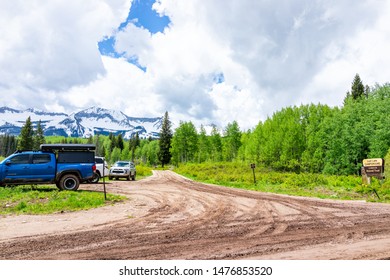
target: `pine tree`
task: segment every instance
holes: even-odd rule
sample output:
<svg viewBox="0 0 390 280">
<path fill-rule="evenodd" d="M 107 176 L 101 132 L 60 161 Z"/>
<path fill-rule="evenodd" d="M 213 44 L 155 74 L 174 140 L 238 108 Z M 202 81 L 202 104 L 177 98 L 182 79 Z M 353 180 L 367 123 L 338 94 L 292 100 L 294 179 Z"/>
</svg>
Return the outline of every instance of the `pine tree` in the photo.
<svg viewBox="0 0 390 280">
<path fill-rule="evenodd" d="M 125 148 L 124 147 L 123 137 L 121 133 L 119 133 L 116 140 L 115 147 L 118 147 L 121 151 Z"/>
<path fill-rule="evenodd" d="M 164 165 L 169 163 L 171 159 L 171 154 L 170 150 L 171 146 L 171 142 L 173 135 L 173 133 L 171 129 L 171 123 L 169 119 L 168 112 L 165 112 L 165 113 L 160 134 L 159 147 L 159 151 L 158 158 L 162 165 L 163 168 L 165 166 Z"/>
<path fill-rule="evenodd" d="M 30 116 L 26 120 L 25 124 L 22 128 L 21 130 L 19 143 L 18 145 L 18 149 L 21 150 L 32 150 L 34 145 L 33 136 L 33 129 Z"/>
<path fill-rule="evenodd" d="M 129 146 L 130 144 L 131 156 L 133 162 L 135 158 L 135 151 L 138 146 L 140 146 L 140 144 L 139 133 L 137 132 L 135 136 L 136 137 L 131 138 L 130 141 Z"/>
<path fill-rule="evenodd" d="M 109 153 L 113 153 L 112 152 L 116 146 L 116 139 L 115 135 L 111 132 L 109 134 L 110 145 L 109 148 Z"/>
<path fill-rule="evenodd" d="M 358 74 L 356 74 L 353 81 L 351 89 L 351 95 L 354 100 L 361 98 L 364 95 L 366 90 L 360 77 Z"/>
<path fill-rule="evenodd" d="M 39 121 L 37 125 L 37 129 L 36 129 L 35 133 L 33 133 L 34 146 L 33 147 L 34 150 L 38 150 L 40 147 L 40 145 L 45 143 L 44 132 L 41 125 L 41 121 Z"/>
</svg>

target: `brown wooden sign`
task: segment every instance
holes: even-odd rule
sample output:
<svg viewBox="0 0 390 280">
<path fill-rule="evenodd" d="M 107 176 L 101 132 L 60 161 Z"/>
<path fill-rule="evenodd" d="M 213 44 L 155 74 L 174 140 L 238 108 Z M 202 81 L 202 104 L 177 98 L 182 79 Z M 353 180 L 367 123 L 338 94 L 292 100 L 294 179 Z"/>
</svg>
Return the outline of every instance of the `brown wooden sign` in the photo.
<svg viewBox="0 0 390 280">
<path fill-rule="evenodd" d="M 367 177 L 376 177 L 380 179 L 384 178 L 383 177 L 384 169 L 384 159 L 380 158 L 375 158 L 371 159 L 364 159 L 363 162 L 363 167 Z"/>
</svg>

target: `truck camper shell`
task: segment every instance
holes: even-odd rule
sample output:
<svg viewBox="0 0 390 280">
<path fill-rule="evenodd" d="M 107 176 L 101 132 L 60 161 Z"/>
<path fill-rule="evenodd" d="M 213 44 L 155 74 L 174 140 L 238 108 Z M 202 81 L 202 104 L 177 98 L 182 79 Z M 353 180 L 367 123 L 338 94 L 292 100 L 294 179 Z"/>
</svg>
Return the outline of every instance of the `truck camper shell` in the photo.
<svg viewBox="0 0 390 280">
<path fill-rule="evenodd" d="M 93 144 L 41 144 L 40 146 L 40 150 L 43 151 L 89 151 L 94 151 L 96 148 L 97 147 Z"/>
</svg>

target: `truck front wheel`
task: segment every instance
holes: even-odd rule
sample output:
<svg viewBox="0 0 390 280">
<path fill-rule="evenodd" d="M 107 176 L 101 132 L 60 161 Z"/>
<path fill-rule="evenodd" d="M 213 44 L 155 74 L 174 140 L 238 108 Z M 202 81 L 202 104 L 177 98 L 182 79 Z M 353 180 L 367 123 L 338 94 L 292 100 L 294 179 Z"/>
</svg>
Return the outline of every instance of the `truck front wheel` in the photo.
<svg viewBox="0 0 390 280">
<path fill-rule="evenodd" d="M 70 190 L 75 191 L 78 189 L 80 182 L 77 176 L 76 176 L 72 174 L 66 174 L 60 178 L 60 186 L 62 190 Z"/>
</svg>

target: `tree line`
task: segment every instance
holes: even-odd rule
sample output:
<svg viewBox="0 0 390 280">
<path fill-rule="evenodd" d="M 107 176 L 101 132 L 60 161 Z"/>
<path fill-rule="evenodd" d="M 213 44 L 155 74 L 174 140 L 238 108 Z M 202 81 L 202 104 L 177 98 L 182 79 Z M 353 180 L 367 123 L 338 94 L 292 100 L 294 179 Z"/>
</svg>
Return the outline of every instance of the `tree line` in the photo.
<svg viewBox="0 0 390 280">
<path fill-rule="evenodd" d="M 256 127 L 243 133 L 235 122 L 228 124 L 222 133 L 214 129 L 208 137 L 202 127 L 198 133 L 192 122 L 181 122 L 173 135 L 171 146 L 172 163 L 215 161 L 241 161 L 247 163 L 252 162 L 268 167 L 273 170 L 333 174 L 360 174 L 363 158 L 384 158 L 389 151 L 390 143 L 390 84 L 378 85 L 371 88 L 364 85 L 357 73 L 351 85 L 351 90 L 346 93 L 343 106 L 339 107 L 330 107 L 326 105 L 314 104 L 288 107 L 276 112 L 264 121 L 260 121 Z"/>
</svg>

